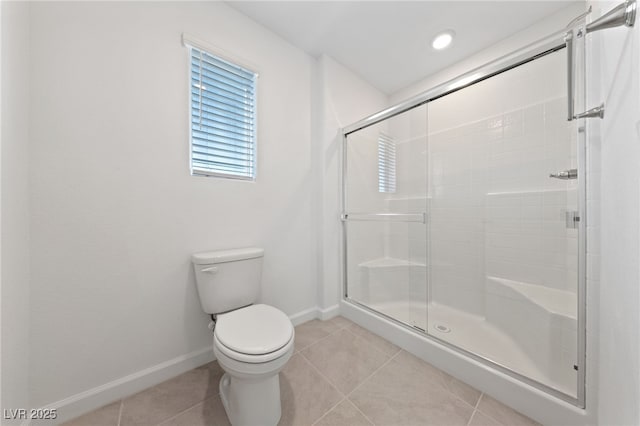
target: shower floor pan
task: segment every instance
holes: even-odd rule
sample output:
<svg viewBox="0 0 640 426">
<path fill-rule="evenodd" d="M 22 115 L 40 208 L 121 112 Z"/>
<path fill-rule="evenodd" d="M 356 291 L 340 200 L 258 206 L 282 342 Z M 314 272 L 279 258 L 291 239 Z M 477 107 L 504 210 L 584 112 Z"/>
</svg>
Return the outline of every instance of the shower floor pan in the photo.
<svg viewBox="0 0 640 426">
<path fill-rule="evenodd" d="M 430 335 L 510 369 L 569 395 L 575 395 L 576 374 L 572 366 L 564 366 L 565 374 L 557 374 L 557 366 L 548 366 L 553 357 L 548 357 L 540 362 L 540 352 L 548 351 L 548 347 L 529 349 L 507 331 L 484 317 L 467 313 L 443 304 L 433 303 L 426 304 L 414 301 L 397 301 L 371 305 L 370 308 L 411 326 L 426 331 Z"/>
<path fill-rule="evenodd" d="M 576 293 L 494 276 L 485 277 L 480 312 L 469 313 L 449 304 L 439 303 L 437 298 L 431 300 L 428 305 L 426 287 L 427 269 L 425 264 L 393 258 L 381 258 L 359 263 L 359 279 L 355 286 L 350 287 L 351 297 L 372 309 L 420 330 L 425 331 L 430 335 L 516 372 L 575 398 L 577 387 L 577 302 Z"/>
</svg>

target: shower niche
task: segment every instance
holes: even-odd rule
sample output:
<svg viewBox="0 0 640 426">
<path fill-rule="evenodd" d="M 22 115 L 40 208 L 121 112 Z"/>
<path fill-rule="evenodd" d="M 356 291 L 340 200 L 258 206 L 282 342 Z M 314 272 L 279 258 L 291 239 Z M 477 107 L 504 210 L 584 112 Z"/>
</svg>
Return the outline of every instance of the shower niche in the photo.
<svg viewBox="0 0 640 426">
<path fill-rule="evenodd" d="M 583 241 L 580 211 L 584 206 L 583 155 L 576 121 L 567 121 L 566 53 L 557 49 L 407 109 L 384 120 L 345 132 L 343 183 L 344 282 L 346 300 L 484 362 L 566 400 L 577 401 L 580 391 L 579 286 Z"/>
</svg>

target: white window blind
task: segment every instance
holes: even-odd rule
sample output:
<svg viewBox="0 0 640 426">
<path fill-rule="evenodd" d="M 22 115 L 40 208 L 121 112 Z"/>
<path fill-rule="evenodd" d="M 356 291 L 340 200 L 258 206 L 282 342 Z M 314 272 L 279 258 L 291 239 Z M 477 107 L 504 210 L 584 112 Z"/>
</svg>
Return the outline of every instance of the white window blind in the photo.
<svg viewBox="0 0 640 426">
<path fill-rule="evenodd" d="M 378 140 L 378 188 L 380 193 L 392 193 L 396 192 L 396 145 L 394 139 L 383 133 L 379 133 Z"/>
<path fill-rule="evenodd" d="M 191 164 L 192 174 L 254 180 L 255 176 L 256 148 L 256 92 L 257 74 L 213 55 L 199 48 L 190 46 L 191 94 Z"/>
</svg>

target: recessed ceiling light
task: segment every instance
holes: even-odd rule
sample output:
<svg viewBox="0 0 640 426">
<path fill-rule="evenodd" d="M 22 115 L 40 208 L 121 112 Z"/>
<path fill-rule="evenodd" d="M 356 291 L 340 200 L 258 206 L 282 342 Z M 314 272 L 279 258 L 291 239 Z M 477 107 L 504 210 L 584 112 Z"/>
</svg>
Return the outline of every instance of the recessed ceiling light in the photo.
<svg viewBox="0 0 640 426">
<path fill-rule="evenodd" d="M 432 43 L 432 47 L 437 50 L 441 50 L 444 49 L 450 45 L 452 41 L 455 34 L 454 30 L 447 30 L 440 33 L 433 39 Z"/>
</svg>

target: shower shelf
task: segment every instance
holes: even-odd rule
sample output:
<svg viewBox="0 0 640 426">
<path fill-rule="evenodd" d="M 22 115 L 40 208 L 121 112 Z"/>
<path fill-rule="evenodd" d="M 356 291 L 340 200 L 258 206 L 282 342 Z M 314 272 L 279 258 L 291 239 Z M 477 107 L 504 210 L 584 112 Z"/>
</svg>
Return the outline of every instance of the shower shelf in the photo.
<svg viewBox="0 0 640 426">
<path fill-rule="evenodd" d="M 383 221 L 406 222 L 413 222 L 426 224 L 426 212 L 414 213 L 357 213 L 344 213 L 340 216 L 342 221 Z"/>
</svg>

